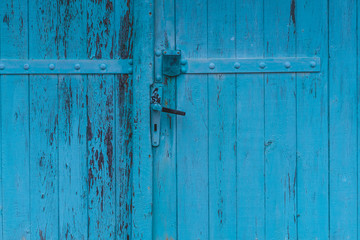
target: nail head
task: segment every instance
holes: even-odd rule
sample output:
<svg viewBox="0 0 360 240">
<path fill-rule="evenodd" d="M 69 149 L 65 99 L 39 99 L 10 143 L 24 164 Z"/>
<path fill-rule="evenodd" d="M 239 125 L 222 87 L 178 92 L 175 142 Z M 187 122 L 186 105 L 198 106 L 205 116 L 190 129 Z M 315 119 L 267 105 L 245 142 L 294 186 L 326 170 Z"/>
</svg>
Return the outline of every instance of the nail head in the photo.
<svg viewBox="0 0 360 240">
<path fill-rule="evenodd" d="M 259 67 L 263 69 L 267 66 L 266 65 L 265 62 L 260 62 Z"/>
<path fill-rule="evenodd" d="M 107 64 L 101 64 L 100 67 L 100 69 L 105 70 L 107 66 L 105 65 Z"/>
<path fill-rule="evenodd" d="M 75 64 L 74 68 L 77 70 L 80 70 L 81 67 L 80 64 Z"/>
<path fill-rule="evenodd" d="M 50 70 L 54 70 L 55 69 L 55 65 L 53 64 L 49 64 L 49 68 Z"/>
</svg>

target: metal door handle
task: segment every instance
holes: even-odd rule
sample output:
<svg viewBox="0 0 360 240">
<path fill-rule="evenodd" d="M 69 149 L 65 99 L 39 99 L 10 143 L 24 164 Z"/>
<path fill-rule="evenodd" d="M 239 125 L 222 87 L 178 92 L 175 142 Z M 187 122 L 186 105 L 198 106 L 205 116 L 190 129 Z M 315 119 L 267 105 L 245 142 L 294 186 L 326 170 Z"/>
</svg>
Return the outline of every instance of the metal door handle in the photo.
<svg viewBox="0 0 360 240">
<path fill-rule="evenodd" d="M 151 87 L 151 100 L 150 104 L 151 108 L 151 131 L 152 145 L 155 147 L 159 146 L 160 142 L 160 130 L 161 116 L 161 112 L 179 115 L 180 116 L 185 116 L 186 113 L 183 111 L 168 108 L 164 107 L 161 105 L 162 101 L 162 84 L 158 83 L 154 83 Z"/>
<path fill-rule="evenodd" d="M 173 109 L 162 107 L 162 112 L 164 112 L 178 115 L 185 116 L 186 114 L 185 112 L 174 109 Z"/>
</svg>

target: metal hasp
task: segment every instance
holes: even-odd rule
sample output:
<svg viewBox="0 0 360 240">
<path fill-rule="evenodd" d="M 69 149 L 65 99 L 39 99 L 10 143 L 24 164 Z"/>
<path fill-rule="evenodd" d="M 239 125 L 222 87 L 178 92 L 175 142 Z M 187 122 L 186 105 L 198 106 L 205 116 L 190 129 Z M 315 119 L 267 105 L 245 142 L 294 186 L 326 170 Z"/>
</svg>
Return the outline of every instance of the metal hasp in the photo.
<svg viewBox="0 0 360 240">
<path fill-rule="evenodd" d="M 150 103 L 151 109 L 151 126 L 152 146 L 156 147 L 159 146 L 160 142 L 160 130 L 161 116 L 161 112 L 164 112 L 178 115 L 185 116 L 185 112 L 173 109 L 162 107 L 162 83 L 155 83 L 151 85 L 151 105 Z"/>
<path fill-rule="evenodd" d="M 180 65 L 181 57 L 181 51 L 179 50 L 165 50 L 161 53 L 163 53 L 162 60 L 162 68 L 163 74 L 170 77 L 174 77 L 180 75 L 181 71 L 181 63 Z"/>
</svg>

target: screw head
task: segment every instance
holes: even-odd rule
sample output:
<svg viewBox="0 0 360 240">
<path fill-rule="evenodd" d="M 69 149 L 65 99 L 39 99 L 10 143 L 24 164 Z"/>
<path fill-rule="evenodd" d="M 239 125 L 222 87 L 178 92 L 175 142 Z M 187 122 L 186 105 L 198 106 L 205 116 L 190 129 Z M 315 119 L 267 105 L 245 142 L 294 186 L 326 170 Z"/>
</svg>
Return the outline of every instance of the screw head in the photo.
<svg viewBox="0 0 360 240">
<path fill-rule="evenodd" d="M 55 65 L 53 64 L 49 64 L 49 68 L 50 70 L 54 70 L 55 69 Z"/>
<path fill-rule="evenodd" d="M 28 70 L 30 68 L 29 64 L 25 63 L 27 64 L 24 64 L 23 68 L 26 70 Z"/>
<path fill-rule="evenodd" d="M 133 73 L 133 68 L 131 67 L 129 67 L 128 70 L 129 73 Z"/>
<path fill-rule="evenodd" d="M 187 64 L 187 60 L 185 59 L 181 59 L 180 63 L 182 64 L 180 65 L 186 65 Z"/>
<path fill-rule="evenodd" d="M 285 68 L 290 68 L 291 67 L 291 63 L 288 61 L 287 60 L 284 64 Z"/>
<path fill-rule="evenodd" d="M 214 69 L 215 68 L 215 64 L 214 63 L 210 63 L 209 66 L 210 69 Z"/>
<path fill-rule="evenodd" d="M 131 58 L 128 63 L 130 64 L 128 65 L 133 65 L 133 60 Z"/>
<path fill-rule="evenodd" d="M 310 64 L 311 67 L 314 68 L 316 67 L 316 62 L 315 61 L 311 61 Z"/>
<path fill-rule="evenodd" d="M 265 62 L 260 62 L 259 65 L 260 68 L 263 69 L 267 66 L 266 65 Z"/>
<path fill-rule="evenodd" d="M 238 62 L 237 61 L 234 65 L 235 70 L 236 69 L 239 69 L 240 67 L 240 63 Z"/>
<path fill-rule="evenodd" d="M 75 64 L 74 68 L 77 70 L 80 70 L 81 67 L 80 64 Z"/>
<path fill-rule="evenodd" d="M 105 70 L 107 68 L 106 64 L 100 64 L 100 68 L 101 70 Z"/>
<path fill-rule="evenodd" d="M 158 81 L 161 81 L 161 75 L 159 73 L 156 77 L 157 82 Z"/>
<path fill-rule="evenodd" d="M 155 53 L 156 56 L 159 57 L 161 56 L 161 50 L 156 50 Z"/>
<path fill-rule="evenodd" d="M 181 67 L 181 71 L 182 73 L 186 73 L 187 70 L 186 67 L 182 66 L 184 67 Z"/>
<path fill-rule="evenodd" d="M 0 70 L 4 70 L 5 69 L 5 65 L 1 63 L 0 66 Z"/>
</svg>

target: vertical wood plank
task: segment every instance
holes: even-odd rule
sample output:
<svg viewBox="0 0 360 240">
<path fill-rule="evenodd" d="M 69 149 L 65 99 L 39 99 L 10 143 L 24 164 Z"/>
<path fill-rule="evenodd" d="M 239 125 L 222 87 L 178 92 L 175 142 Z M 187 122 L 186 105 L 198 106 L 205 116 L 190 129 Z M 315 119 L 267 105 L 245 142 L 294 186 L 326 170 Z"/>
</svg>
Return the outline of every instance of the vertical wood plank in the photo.
<svg viewBox="0 0 360 240">
<path fill-rule="evenodd" d="M 209 239 L 208 185 L 209 183 L 208 166 L 208 131 L 209 127 L 208 122 L 208 83 L 206 75 L 181 75 L 177 80 L 177 108 L 186 112 L 186 117 L 177 119 L 177 159 L 178 189 L 177 193 L 178 199 L 178 239 Z M 199 0 L 185 0 L 176 2 L 176 45 L 182 52 L 186 58 L 207 58 L 207 1 Z"/>
<path fill-rule="evenodd" d="M 132 160 L 132 108 L 132 90 L 133 80 L 131 75 L 115 75 L 115 89 L 116 93 L 115 98 L 116 124 L 115 137 L 115 162 L 116 167 L 115 171 L 116 181 L 115 185 L 116 189 L 116 239 L 130 239 L 132 227 L 131 223 L 132 219 L 131 209 L 132 203 Z M 115 42 L 114 46 L 115 50 L 115 59 L 127 59 L 132 58 L 133 42 L 133 1 L 129 0 L 117 0 L 115 3 Z"/>
<path fill-rule="evenodd" d="M 115 239 L 115 221 L 116 217 L 115 194 L 115 181 L 114 138 L 115 125 L 114 118 L 114 77 L 106 75 L 88 75 L 88 92 L 87 101 L 88 111 L 87 122 L 88 172 L 89 201 L 88 204 L 89 238 L 94 239 L 102 238 Z M 87 1 L 87 53 L 89 59 L 112 59 L 114 55 L 114 1 Z"/>
<path fill-rule="evenodd" d="M 2 195 L 3 191 L 3 187 L 2 166 L 2 147 L 3 143 L 2 134 L 2 121 L 0 121 L 0 235 L 2 240 L 3 238 L 3 199 Z M 0 107 L 2 107 L 2 93 L 1 95 L 2 90 L 2 86 L 1 77 L 0 78 Z M 0 119 L 2 119 L 2 111 L 0 111 Z M 0 57 L 1 55 L 1 44 L 0 46 Z M 1 31 L 1 26 L 0 28 L 0 33 Z"/>
<path fill-rule="evenodd" d="M 153 231 L 153 239 L 176 239 L 177 233 L 177 212 L 176 157 L 176 116 L 172 114 L 161 113 L 160 146 L 153 148 L 154 160 L 154 171 L 153 194 L 154 203 L 153 207 L 154 211 L 153 218 L 154 222 Z M 160 51 L 166 49 L 175 49 L 175 0 L 159 0 L 155 2 L 155 50 Z M 162 100 L 165 107 L 176 109 L 176 78 L 163 76 L 163 93 Z M 161 74 L 162 71 L 161 58 L 156 56 L 155 63 L 156 74 Z"/>
<path fill-rule="evenodd" d="M 3 143 L 2 132 L 2 112 L 0 109 L 0 236 L 2 240 L 3 238 L 3 195 L 2 197 L 3 189 L 3 182 L 2 171 L 3 167 L 2 160 L 2 147 Z M 3 107 L 2 100 L 2 78 L 0 75 L 0 105 L 1 109 Z M 2 35 L 2 26 L 0 23 L 0 38 Z M 1 56 L 1 40 L 0 42 L 0 58 Z M 0 20 L 2 15 L 0 13 Z"/>
<path fill-rule="evenodd" d="M 327 12 L 327 0 L 322 0 L 318 1 L 296 0 L 296 7 L 297 47 L 298 56 L 319 56 L 322 62 L 320 74 L 307 73 L 303 74 L 297 74 L 297 174 L 298 236 L 299 239 L 328 239 L 328 88 L 327 53 L 328 49 L 327 40 L 328 35 Z"/>
<path fill-rule="evenodd" d="M 209 239 L 236 239 L 236 230 L 237 197 L 234 193 L 236 190 L 236 116 L 236 84 L 235 75 L 231 74 L 208 74 L 209 117 L 209 176 Z M 231 58 L 235 57 L 235 0 L 230 0 L 226 1 L 208 0 L 208 57 L 219 58 Z"/>
<path fill-rule="evenodd" d="M 3 216 L 4 220 L 2 224 L 3 230 L 3 239 L 21 239 L 30 237 L 30 206 L 29 183 L 29 127 L 28 76 L 2 76 L 1 100 L 2 104 L 1 110 L 2 134 L 2 141 L 3 145 L 2 154 L 2 167 L 3 179 L 2 184 L 3 190 Z M 7 58 L 26 59 L 28 54 L 28 19 L 27 2 L 22 0 L 18 1 L 3 1 L 0 3 L 1 13 L 1 58 Z"/>
<path fill-rule="evenodd" d="M 264 74 L 238 74 L 236 83 L 237 123 L 237 230 L 237 239 L 265 239 L 265 234 L 264 175 Z M 263 0 L 254 0 L 252 1 L 236 1 L 236 10 L 237 14 L 236 23 L 236 57 L 241 58 L 264 57 L 263 8 Z"/>
<path fill-rule="evenodd" d="M 265 81 L 265 179 L 266 209 L 266 239 L 297 239 L 296 218 L 296 87 L 295 74 L 267 74 Z M 296 21 L 295 16 L 295 0 L 285 0 L 273 1 L 265 0 L 264 30 L 266 45 L 265 57 L 281 57 L 292 56 L 296 55 L 295 46 Z"/>
<path fill-rule="evenodd" d="M 356 24 L 356 1 L 352 0 L 339 1 L 329 0 L 329 53 L 330 57 L 329 62 L 329 118 L 330 174 L 330 197 L 329 201 L 330 215 L 330 239 L 357 239 L 357 128 L 357 69 L 356 65 L 357 59 Z"/>
<path fill-rule="evenodd" d="M 130 239 L 132 228 L 131 220 L 132 221 L 131 207 L 132 205 L 132 177 L 133 173 L 132 168 L 133 164 L 132 151 L 132 114 L 131 110 L 132 92 L 132 78 L 128 75 L 117 75 L 115 80 L 116 92 L 116 144 L 116 186 L 117 190 L 116 201 L 116 239 Z"/>
<path fill-rule="evenodd" d="M 59 231 L 61 239 L 87 239 L 88 228 L 87 207 L 87 168 L 86 127 L 87 123 L 86 108 L 86 76 L 74 75 L 60 75 L 59 80 L 59 184 Z M 59 45 L 59 57 L 67 59 L 84 59 L 86 56 L 85 42 L 86 38 L 86 19 L 84 10 L 84 6 L 85 1 L 78 0 L 76 1 L 58 1 L 59 27 L 58 33 Z"/>
<path fill-rule="evenodd" d="M 153 68 L 154 64 L 153 50 L 154 52 L 154 4 L 153 0 L 134 0 L 134 49 L 133 94 L 133 104 L 132 108 L 133 114 L 133 123 L 132 127 L 133 133 L 133 180 L 132 223 L 132 239 L 151 239 L 152 235 L 152 186 L 153 174 L 152 167 L 153 161 L 150 136 L 150 110 L 149 106 L 150 100 L 150 84 L 153 82 L 154 72 Z"/>
<path fill-rule="evenodd" d="M 58 238 L 59 227 L 58 200 L 58 104 L 57 76 L 34 75 L 30 77 L 30 172 L 31 218 L 31 238 L 35 239 Z M 37 0 L 35 1 L 29 1 L 29 55 L 30 59 L 57 59 L 57 38 L 56 34 L 57 26 L 57 2 L 49 0 Z"/>
</svg>

